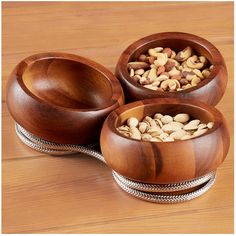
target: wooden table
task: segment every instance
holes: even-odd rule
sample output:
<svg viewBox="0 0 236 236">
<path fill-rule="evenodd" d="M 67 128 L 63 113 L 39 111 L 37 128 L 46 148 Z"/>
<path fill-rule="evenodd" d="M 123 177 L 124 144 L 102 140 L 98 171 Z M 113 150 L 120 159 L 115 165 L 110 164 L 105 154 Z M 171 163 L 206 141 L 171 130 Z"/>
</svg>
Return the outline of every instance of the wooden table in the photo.
<svg viewBox="0 0 236 236">
<path fill-rule="evenodd" d="M 2 69 L 3 81 L 2 119 L 3 125 L 3 160 L 2 164 L 3 176 L 3 233 L 10 233 L 233 233 L 233 99 L 233 3 L 222 2 L 214 3 L 187 2 L 183 3 L 172 2 L 126 3 L 98 3 L 30 2 L 26 3 L 14 2 L 3 2 L 3 65 Z M 181 204 L 169 205 L 154 204 L 136 199 L 123 192 L 116 184 L 111 177 L 111 170 L 98 161 L 86 156 L 77 155 L 64 157 L 54 157 L 34 151 L 22 144 L 15 135 L 13 119 L 9 115 L 5 101 L 6 85 L 7 77 L 15 65 L 22 59 L 32 54 L 48 51 L 59 51 L 72 53 L 87 57 L 100 63 L 113 71 L 119 56 L 126 47 L 135 40 L 147 35 L 163 31 L 182 31 L 196 34 L 207 39 L 217 46 L 223 55 L 227 64 L 229 79 L 226 92 L 221 102 L 217 106 L 226 117 L 231 132 L 231 145 L 229 153 L 225 161 L 218 170 L 216 183 L 208 193 L 195 200 Z"/>
</svg>

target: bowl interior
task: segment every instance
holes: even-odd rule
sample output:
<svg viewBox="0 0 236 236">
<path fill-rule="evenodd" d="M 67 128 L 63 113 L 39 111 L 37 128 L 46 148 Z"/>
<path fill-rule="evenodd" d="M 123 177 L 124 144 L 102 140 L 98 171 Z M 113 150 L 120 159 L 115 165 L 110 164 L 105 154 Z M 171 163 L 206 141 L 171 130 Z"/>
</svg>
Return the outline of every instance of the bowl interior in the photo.
<svg viewBox="0 0 236 236">
<path fill-rule="evenodd" d="M 163 104 L 158 104 L 152 103 L 154 104 L 149 104 L 137 106 L 129 109 L 127 109 L 121 112 L 115 120 L 114 127 L 116 128 L 123 124 L 127 121 L 128 118 L 132 117 L 136 117 L 139 121 L 143 119 L 145 116 L 149 116 L 153 117 L 156 113 L 161 113 L 164 115 L 169 115 L 174 116 L 180 113 L 185 113 L 189 114 L 191 119 L 198 119 L 205 123 L 209 122 L 213 122 L 215 123 L 214 128 L 219 122 L 216 116 L 211 112 L 201 107 L 191 104 L 173 104 L 169 103 Z M 118 131 L 116 133 L 120 134 Z"/>
<path fill-rule="evenodd" d="M 186 47 L 188 46 L 192 47 L 193 51 L 199 56 L 205 56 L 211 64 L 214 64 L 213 58 L 209 48 L 206 47 L 198 42 L 192 40 L 181 38 L 170 38 L 160 39 L 156 38 L 155 40 L 145 42 L 144 44 L 134 49 L 134 51 L 130 54 L 129 61 L 129 62 L 134 60 L 137 59 L 140 54 L 142 54 L 147 53 L 148 49 L 158 47 L 164 47 L 162 48 L 168 47 L 175 51 L 176 53 L 182 50 Z"/>
<path fill-rule="evenodd" d="M 34 95 L 47 102 L 67 108 L 82 109 L 88 109 L 104 107 L 110 105 L 112 94 L 112 88 L 111 83 L 106 76 L 97 70 L 85 64 L 71 60 L 59 58 L 48 58 L 35 61 L 28 66 L 22 75 L 22 79 L 25 85 Z"/>
</svg>

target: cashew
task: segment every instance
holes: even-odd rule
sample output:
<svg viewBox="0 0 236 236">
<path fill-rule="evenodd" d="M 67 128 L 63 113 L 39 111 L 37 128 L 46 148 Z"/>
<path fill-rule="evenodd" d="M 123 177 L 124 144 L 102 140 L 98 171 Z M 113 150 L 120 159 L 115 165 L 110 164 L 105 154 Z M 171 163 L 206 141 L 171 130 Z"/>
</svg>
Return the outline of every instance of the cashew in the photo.
<svg viewBox="0 0 236 236">
<path fill-rule="evenodd" d="M 188 59 L 191 55 L 192 54 L 192 50 L 191 47 L 187 46 L 189 47 L 187 47 L 181 51 L 176 55 L 175 59 L 179 61 L 184 61 Z"/>
<path fill-rule="evenodd" d="M 163 53 L 157 53 L 157 60 L 154 61 L 154 64 L 157 66 L 161 66 L 165 65 L 168 59 L 167 55 Z"/>
<path fill-rule="evenodd" d="M 209 68 L 210 71 L 212 71 L 214 67 L 214 65 L 211 65 Z"/>
<path fill-rule="evenodd" d="M 154 86 L 158 87 L 160 85 L 160 81 L 156 81 L 152 83 L 152 86 L 156 87 Z"/>
<path fill-rule="evenodd" d="M 139 69 L 146 69 L 150 67 L 150 65 L 148 63 L 144 62 L 129 62 L 128 65 L 129 68 L 132 69 L 136 70 Z"/>
<path fill-rule="evenodd" d="M 182 123 L 185 123 L 189 121 L 190 117 L 188 114 L 184 113 L 179 113 L 181 114 L 177 114 L 174 118 L 174 121 Z"/>
<path fill-rule="evenodd" d="M 148 85 L 152 83 L 153 82 L 149 79 L 151 78 L 141 77 L 141 79 L 139 81 L 140 84 L 143 85 Z"/>
<path fill-rule="evenodd" d="M 184 89 L 188 89 L 193 87 L 192 86 L 191 84 L 187 84 L 181 87 Z"/>
<path fill-rule="evenodd" d="M 191 84 L 192 86 L 196 86 L 197 84 L 201 82 L 201 79 L 198 77 L 196 77 L 192 79 Z"/>
<path fill-rule="evenodd" d="M 137 127 L 137 126 L 139 123 L 138 119 L 134 117 L 130 117 L 127 121 L 127 125 L 130 127 Z"/>
<path fill-rule="evenodd" d="M 203 62 L 204 67 L 207 63 L 207 59 L 203 56 L 199 56 L 199 60 L 202 64 Z"/>
<path fill-rule="evenodd" d="M 157 58 L 158 54 L 158 52 L 157 52 L 152 48 L 148 50 L 148 53 L 149 55 L 154 57 Z"/>
<path fill-rule="evenodd" d="M 179 75 L 180 75 L 180 71 L 175 68 L 177 67 L 174 67 L 168 72 L 170 76 Z"/>
<path fill-rule="evenodd" d="M 159 52 L 163 51 L 163 47 L 157 47 L 153 49 L 157 52 Z"/>
<path fill-rule="evenodd" d="M 146 77 L 147 78 L 150 72 L 150 70 L 147 70 L 142 76 L 142 77 Z"/>
<path fill-rule="evenodd" d="M 188 81 L 192 81 L 194 78 L 197 78 L 196 74 L 188 73 L 186 76 L 186 78 Z"/>
<path fill-rule="evenodd" d="M 134 74 L 137 75 L 143 75 L 145 71 L 143 70 L 145 69 L 137 69 L 139 70 L 135 70 Z"/>
<path fill-rule="evenodd" d="M 150 80 L 152 81 L 157 78 L 157 72 L 156 68 L 152 68 L 149 73 L 148 78 L 152 79 Z"/>
<path fill-rule="evenodd" d="M 185 130 L 192 130 L 197 129 L 199 124 L 200 124 L 200 120 L 198 120 L 196 119 L 191 121 L 182 128 Z"/>
<path fill-rule="evenodd" d="M 206 78 L 210 75 L 211 71 L 210 73 L 210 70 L 206 69 L 205 68 L 202 72 L 203 77 Z"/>
<path fill-rule="evenodd" d="M 173 118 L 172 117 L 168 115 L 163 115 L 165 116 L 161 117 L 161 121 L 163 124 L 167 124 L 173 121 Z"/>
<path fill-rule="evenodd" d="M 164 81 L 170 78 L 166 75 L 161 75 L 159 76 L 154 80 L 157 80 L 161 82 L 162 81 Z"/>
<path fill-rule="evenodd" d="M 204 77 L 201 71 L 197 69 L 195 69 L 194 68 L 193 73 L 195 73 L 199 78 L 204 79 Z"/>
<path fill-rule="evenodd" d="M 198 58 L 195 54 L 194 56 L 188 58 L 186 63 L 188 67 L 195 69 L 201 69 L 204 65 L 204 63 L 200 61 L 201 62 L 198 62 Z"/>
<path fill-rule="evenodd" d="M 144 85 L 145 88 L 156 91 L 158 88 L 158 87 L 152 85 L 152 84 L 151 84 Z"/>
</svg>

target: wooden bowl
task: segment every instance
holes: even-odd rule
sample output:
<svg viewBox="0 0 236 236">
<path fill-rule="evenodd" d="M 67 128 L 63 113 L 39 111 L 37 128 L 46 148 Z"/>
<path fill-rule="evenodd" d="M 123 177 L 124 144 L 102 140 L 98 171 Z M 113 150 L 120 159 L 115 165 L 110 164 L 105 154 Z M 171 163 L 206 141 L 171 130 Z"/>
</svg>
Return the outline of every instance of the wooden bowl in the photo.
<svg viewBox="0 0 236 236">
<path fill-rule="evenodd" d="M 229 134 L 225 120 L 220 112 L 213 107 L 198 101 L 192 101 L 185 99 L 162 98 L 160 99 L 148 99 L 132 103 L 122 106 L 111 113 L 104 122 L 100 138 L 101 150 L 108 165 L 117 172 L 131 179 L 142 182 L 149 183 L 157 183 L 161 184 L 168 183 L 174 183 L 184 181 L 191 180 L 204 175 L 216 169 L 224 160 L 227 154 L 229 146 Z M 158 142 L 140 141 L 126 137 L 121 134 L 115 129 L 126 121 L 129 117 L 133 116 L 140 120 L 146 116 L 152 116 L 158 112 L 165 114 L 175 115 L 179 113 L 188 113 L 193 118 L 199 119 L 203 122 L 213 121 L 215 123 L 212 129 L 208 130 L 205 134 L 188 140 L 180 140 L 172 142 Z"/>
<path fill-rule="evenodd" d="M 224 60 L 222 56 L 215 46 L 206 40 L 197 36 L 191 34 L 176 32 L 167 32 L 165 33 L 158 33 L 143 38 L 133 43 L 124 51 L 120 57 L 116 67 L 116 76 L 120 81 L 124 90 L 126 99 L 127 102 L 145 99 L 148 98 L 183 98 L 196 99 L 212 105 L 216 105 L 222 97 L 225 91 L 227 83 L 227 72 Z M 128 62 L 135 60 L 139 55 L 147 52 L 149 48 L 160 47 L 169 47 L 174 50 L 178 51 L 182 50 L 187 46 L 191 46 L 197 54 L 205 56 L 212 65 L 214 65 L 214 68 L 208 78 L 204 80 L 196 86 L 185 90 L 173 92 L 159 92 L 148 89 L 135 82 L 129 75 L 127 67 Z"/>
<path fill-rule="evenodd" d="M 43 53 L 28 57 L 19 63 L 11 74 L 7 86 L 7 103 L 9 110 L 15 121 L 27 130 L 41 138 L 58 143 L 75 143 L 83 145 L 93 142 L 98 138 L 103 121 L 110 112 L 124 103 L 124 97 L 123 92 L 118 80 L 109 70 L 98 64 L 92 61 L 82 57 L 65 53 Z"/>
</svg>

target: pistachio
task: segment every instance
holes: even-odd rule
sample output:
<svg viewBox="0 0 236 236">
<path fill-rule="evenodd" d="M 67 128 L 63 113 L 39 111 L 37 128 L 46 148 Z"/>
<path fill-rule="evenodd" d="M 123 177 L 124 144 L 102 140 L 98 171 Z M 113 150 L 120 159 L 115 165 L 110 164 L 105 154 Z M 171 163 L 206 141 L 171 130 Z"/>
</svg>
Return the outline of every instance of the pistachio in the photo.
<svg viewBox="0 0 236 236">
<path fill-rule="evenodd" d="M 139 131 L 142 133 L 144 133 L 147 129 L 148 126 L 147 123 L 143 122 L 140 122 L 139 125 Z"/>
<path fill-rule="evenodd" d="M 131 126 L 130 129 L 130 137 L 134 139 L 141 140 L 141 134 L 139 130 L 134 126 Z"/>
<path fill-rule="evenodd" d="M 177 114 L 174 118 L 174 121 L 182 123 L 185 123 L 189 121 L 190 117 L 188 114 L 184 113 L 179 113 L 181 114 Z"/>
<path fill-rule="evenodd" d="M 186 135 L 186 131 L 185 131 L 181 129 L 180 129 L 176 131 L 174 131 L 174 132 L 170 134 L 170 138 L 171 137 L 176 140 L 180 140 L 182 137 Z"/>
<path fill-rule="evenodd" d="M 188 113 L 179 113 L 173 117 L 169 115 L 164 115 L 160 113 L 155 113 L 154 118 L 147 116 L 139 122 L 137 118 L 133 117 L 128 118 L 126 123 L 118 127 L 117 130 L 119 132 L 124 136 L 138 140 L 146 141 L 161 142 L 169 142 L 177 140 L 187 140 L 199 136 L 203 134 L 213 127 L 214 123 L 212 122 L 205 123 L 201 123 L 201 121 L 197 119 L 189 121 L 190 117 Z"/>
<path fill-rule="evenodd" d="M 193 133 L 193 136 L 196 136 L 194 137 L 199 136 L 205 133 L 205 131 L 206 133 L 208 129 L 200 129 L 202 130 L 198 130 Z"/>
<path fill-rule="evenodd" d="M 192 130 L 197 129 L 199 124 L 200 124 L 200 120 L 195 119 L 195 120 L 190 121 L 189 123 L 185 125 L 183 129 L 186 130 Z"/>
<path fill-rule="evenodd" d="M 137 126 L 139 123 L 138 119 L 134 117 L 130 117 L 127 121 L 127 125 L 130 127 L 137 127 Z"/>
<path fill-rule="evenodd" d="M 154 115 L 154 119 L 160 119 L 164 116 L 160 113 L 157 113 Z"/>
<path fill-rule="evenodd" d="M 183 140 L 187 140 L 192 138 L 192 136 L 188 134 L 186 134 L 180 139 Z"/>
<path fill-rule="evenodd" d="M 165 116 L 161 117 L 161 121 L 163 124 L 167 124 L 173 121 L 173 118 L 172 117 L 168 115 L 163 115 Z"/>
<path fill-rule="evenodd" d="M 149 134 L 146 133 L 141 135 L 141 139 L 144 141 L 148 141 L 152 139 L 152 136 Z"/>
<path fill-rule="evenodd" d="M 210 130 L 214 125 L 214 123 L 213 122 L 209 122 L 207 125 L 207 126 Z"/>
<path fill-rule="evenodd" d="M 157 137 L 154 137 L 149 141 L 154 142 L 162 142 L 162 140 Z"/>
</svg>

